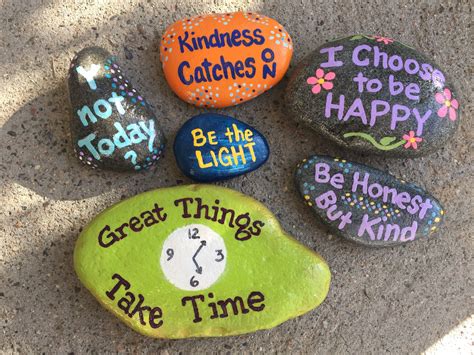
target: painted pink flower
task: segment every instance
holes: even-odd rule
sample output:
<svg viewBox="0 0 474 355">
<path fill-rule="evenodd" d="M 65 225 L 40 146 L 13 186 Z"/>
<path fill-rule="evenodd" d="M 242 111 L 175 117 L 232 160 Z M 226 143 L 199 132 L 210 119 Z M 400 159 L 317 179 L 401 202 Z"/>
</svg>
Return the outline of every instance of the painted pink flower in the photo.
<svg viewBox="0 0 474 355">
<path fill-rule="evenodd" d="M 315 77 L 310 77 L 307 79 L 307 83 L 311 85 L 313 85 L 312 90 L 313 95 L 314 94 L 318 94 L 321 90 L 321 86 L 324 90 L 331 90 L 333 87 L 333 83 L 331 82 L 336 76 L 337 75 L 333 72 L 329 72 L 325 74 L 323 69 L 319 68 L 318 68 L 315 73 Z"/>
<path fill-rule="evenodd" d="M 374 36 L 373 38 L 378 42 L 382 42 L 387 45 L 388 44 L 394 42 L 394 40 L 390 38 L 381 36 Z"/>
<path fill-rule="evenodd" d="M 459 107 L 459 103 L 456 99 L 452 99 L 452 95 L 450 89 L 446 88 L 441 92 L 436 93 L 435 98 L 438 103 L 442 105 L 439 109 L 437 113 L 439 117 L 444 118 L 449 112 L 449 120 L 455 121 L 457 117 L 457 111 Z"/>
<path fill-rule="evenodd" d="M 411 147 L 416 150 L 418 148 L 417 144 L 423 140 L 421 137 L 416 137 L 414 131 L 410 131 L 409 134 L 407 134 L 403 135 L 403 139 L 407 142 L 406 143 L 403 147 L 407 149 Z"/>
</svg>

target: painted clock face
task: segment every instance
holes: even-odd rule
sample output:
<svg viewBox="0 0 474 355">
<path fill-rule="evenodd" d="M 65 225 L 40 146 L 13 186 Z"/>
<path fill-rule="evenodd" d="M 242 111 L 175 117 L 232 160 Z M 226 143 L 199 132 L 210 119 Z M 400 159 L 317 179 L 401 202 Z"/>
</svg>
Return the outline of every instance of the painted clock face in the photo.
<svg viewBox="0 0 474 355">
<path fill-rule="evenodd" d="M 222 237 L 210 228 L 204 225 L 198 224 L 192 224 L 177 229 L 169 235 L 164 243 L 160 258 L 160 264 L 165 275 L 168 281 L 180 289 L 187 290 L 202 290 L 207 288 L 214 284 L 225 270 L 227 255 L 224 241 Z"/>
</svg>

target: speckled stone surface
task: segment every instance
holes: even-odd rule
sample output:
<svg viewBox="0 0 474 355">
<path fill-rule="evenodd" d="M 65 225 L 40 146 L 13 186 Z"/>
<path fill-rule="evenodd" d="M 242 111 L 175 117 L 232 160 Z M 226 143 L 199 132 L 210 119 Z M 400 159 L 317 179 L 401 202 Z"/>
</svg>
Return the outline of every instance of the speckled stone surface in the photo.
<svg viewBox="0 0 474 355">
<path fill-rule="evenodd" d="M 453 136 L 459 124 L 463 104 L 459 101 L 455 86 L 443 69 L 430 58 L 408 45 L 388 37 L 357 34 L 323 44 L 302 60 L 294 70 L 286 90 L 285 101 L 286 109 L 291 117 L 307 124 L 322 136 L 347 149 L 369 154 L 409 158 L 426 155 L 444 146 Z"/>
<path fill-rule="evenodd" d="M 0 142 L 1 220 L 0 227 L 2 336 L 0 346 L 2 352 L 73 353 L 92 352 L 152 352 L 161 353 L 218 351 L 223 352 L 255 351 L 306 352 L 316 349 L 321 354 L 368 352 L 418 353 L 427 349 L 465 321 L 473 311 L 473 243 L 472 204 L 474 133 L 472 129 L 474 56 L 471 40 L 473 8 L 470 1 L 375 1 L 353 2 L 301 1 L 290 7 L 288 1 L 255 2 L 249 7 L 227 0 L 218 7 L 213 1 L 175 2 L 158 0 L 93 4 L 89 1 L 5 2 L 1 10 L 0 94 Z M 116 54 L 121 65 L 160 116 L 165 135 L 171 143 L 178 129 L 188 118 L 203 112 L 181 101 L 169 90 L 161 70 L 158 48 L 162 33 L 168 25 L 182 18 L 202 13 L 236 11 L 241 9 L 267 14 L 286 27 L 295 42 L 294 64 L 326 41 L 356 33 L 378 33 L 410 44 L 436 61 L 456 82 L 464 106 L 463 119 L 455 136 L 444 148 L 426 157 L 408 160 L 386 159 L 344 152 L 285 115 L 282 109 L 282 97 L 286 79 L 270 91 L 244 104 L 219 112 L 244 120 L 266 136 L 272 153 L 266 164 L 256 171 L 219 184 L 238 190 L 261 201 L 277 216 L 285 230 L 325 259 L 333 272 L 331 288 L 326 301 L 314 311 L 271 330 L 248 335 L 218 339 L 163 341 L 148 339 L 131 330 L 102 308 L 80 283 L 73 270 L 72 254 L 77 234 L 100 211 L 122 199 L 150 189 L 192 182 L 179 171 L 170 148 L 156 167 L 144 174 L 120 173 L 87 169 L 74 157 L 67 123 L 71 114 L 65 82 L 70 61 L 78 48 L 97 44 Z M 301 159 L 313 154 L 341 156 L 370 165 L 412 182 L 436 196 L 448 212 L 440 238 L 407 244 L 399 248 L 377 250 L 360 247 L 333 236 L 316 221 L 311 210 L 303 204 L 294 183 L 294 169 Z M 465 343 L 472 349 L 472 333 L 461 327 L 454 348 Z"/>
<path fill-rule="evenodd" d="M 158 120 L 146 100 L 128 79 L 126 74 L 117 62 L 117 58 L 103 48 L 97 47 L 88 47 L 81 50 L 73 59 L 70 66 L 68 80 L 68 88 L 72 114 L 70 119 L 71 135 L 76 155 L 81 162 L 92 168 L 100 168 L 121 171 L 142 171 L 147 170 L 158 161 L 162 154 L 165 146 L 165 139 Z"/>
<path fill-rule="evenodd" d="M 340 158 L 314 155 L 305 159 L 298 165 L 295 175 L 296 182 L 303 201 L 314 210 L 315 214 L 333 233 L 356 243 L 372 247 L 400 246 L 406 243 L 420 239 L 433 239 L 443 223 L 445 212 L 439 201 L 428 193 L 412 183 L 401 180 L 385 172 L 366 165 Z"/>
</svg>

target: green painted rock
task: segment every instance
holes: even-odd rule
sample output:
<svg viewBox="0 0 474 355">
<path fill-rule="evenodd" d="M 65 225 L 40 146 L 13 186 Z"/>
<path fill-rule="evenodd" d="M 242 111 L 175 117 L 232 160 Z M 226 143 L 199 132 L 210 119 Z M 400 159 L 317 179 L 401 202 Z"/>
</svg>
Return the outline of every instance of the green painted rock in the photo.
<svg viewBox="0 0 474 355">
<path fill-rule="evenodd" d="M 253 199 L 230 189 L 207 185 L 191 185 L 154 190 L 134 197 L 119 203 L 100 214 L 86 227 L 79 237 L 74 252 L 75 269 L 80 279 L 102 305 L 136 331 L 152 337 L 173 338 L 235 335 L 273 327 L 289 319 L 300 315 L 318 306 L 325 298 L 329 290 L 330 274 L 328 266 L 322 258 L 293 239 L 282 230 L 277 220 L 265 206 Z"/>
</svg>

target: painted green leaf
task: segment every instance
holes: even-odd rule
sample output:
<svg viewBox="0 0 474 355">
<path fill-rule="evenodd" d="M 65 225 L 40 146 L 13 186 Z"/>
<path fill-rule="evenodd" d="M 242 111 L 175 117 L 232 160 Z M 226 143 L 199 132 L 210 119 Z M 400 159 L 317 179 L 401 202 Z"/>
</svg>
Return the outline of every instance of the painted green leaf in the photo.
<svg viewBox="0 0 474 355">
<path fill-rule="evenodd" d="M 358 40 L 363 38 L 363 36 L 361 35 L 356 35 L 350 38 L 352 39 L 349 40 Z"/>
<path fill-rule="evenodd" d="M 390 144 L 396 140 L 396 137 L 382 137 L 384 138 L 380 139 L 380 144 L 386 146 Z"/>
<path fill-rule="evenodd" d="M 208 185 L 190 185 L 150 191 L 121 202 L 101 213 L 86 227 L 79 237 L 74 252 L 74 263 L 77 274 L 82 282 L 103 306 L 136 331 L 149 336 L 163 338 L 178 338 L 235 335 L 273 327 L 289 319 L 300 315 L 318 306 L 325 298 L 329 289 L 330 273 L 328 266 L 321 257 L 286 234 L 270 211 L 258 201 L 230 189 Z"/>
<path fill-rule="evenodd" d="M 348 133 L 344 133 L 343 137 L 346 138 L 357 137 L 365 140 L 369 142 L 375 147 L 378 149 L 386 151 L 398 148 L 399 147 L 405 143 L 405 140 L 401 140 L 392 144 L 391 143 L 395 140 L 391 139 L 394 137 L 385 137 L 381 139 L 380 143 L 375 140 L 371 135 L 364 132 L 346 132 Z"/>
</svg>

